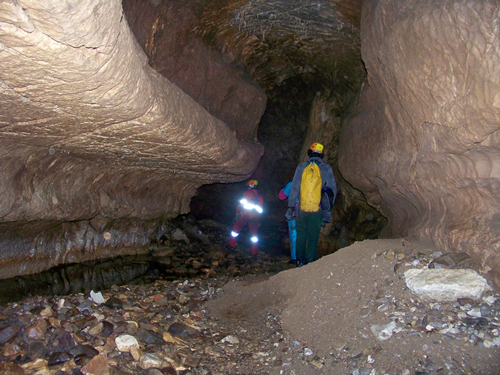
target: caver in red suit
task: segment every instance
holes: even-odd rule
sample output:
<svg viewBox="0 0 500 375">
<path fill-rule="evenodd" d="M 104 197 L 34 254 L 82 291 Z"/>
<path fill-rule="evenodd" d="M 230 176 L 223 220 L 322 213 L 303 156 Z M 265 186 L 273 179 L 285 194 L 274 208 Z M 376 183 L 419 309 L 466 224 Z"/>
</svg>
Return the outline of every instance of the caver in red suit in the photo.
<svg viewBox="0 0 500 375">
<path fill-rule="evenodd" d="M 248 225 L 251 243 L 251 255 L 257 255 L 258 251 L 258 232 L 260 225 L 260 216 L 263 210 L 263 198 L 258 192 L 257 188 L 258 182 L 257 180 L 251 180 L 247 182 L 248 189 L 244 194 L 236 210 L 236 221 L 233 226 L 231 233 L 231 238 L 229 242 L 229 248 L 234 250 L 237 242 L 237 238 L 245 226 Z"/>
</svg>

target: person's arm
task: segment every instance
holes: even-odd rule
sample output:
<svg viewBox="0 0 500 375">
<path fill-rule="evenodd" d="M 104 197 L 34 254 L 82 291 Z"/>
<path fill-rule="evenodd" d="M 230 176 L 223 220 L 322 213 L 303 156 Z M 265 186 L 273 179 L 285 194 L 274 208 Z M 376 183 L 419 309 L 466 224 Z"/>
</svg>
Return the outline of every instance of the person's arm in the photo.
<svg viewBox="0 0 500 375">
<path fill-rule="evenodd" d="M 279 200 L 281 201 L 285 201 L 288 197 L 290 193 L 290 190 L 292 182 L 290 180 L 290 182 L 286 184 L 286 186 L 282 189 L 280 191 L 278 195 Z"/>
<path fill-rule="evenodd" d="M 297 198 L 298 198 L 300 190 L 300 187 L 302 172 L 304 168 L 304 164 L 302 163 L 297 166 L 292 182 L 288 199 L 288 208 L 292 208 L 293 209 Z"/>
<path fill-rule="evenodd" d="M 323 172 L 322 176 L 323 182 L 323 186 L 325 186 L 329 187 L 332 191 L 334 195 L 334 197 L 333 201 L 334 203 L 336 198 L 337 192 L 337 186 L 335 178 L 331 166 L 325 163 L 323 163 Z"/>
</svg>

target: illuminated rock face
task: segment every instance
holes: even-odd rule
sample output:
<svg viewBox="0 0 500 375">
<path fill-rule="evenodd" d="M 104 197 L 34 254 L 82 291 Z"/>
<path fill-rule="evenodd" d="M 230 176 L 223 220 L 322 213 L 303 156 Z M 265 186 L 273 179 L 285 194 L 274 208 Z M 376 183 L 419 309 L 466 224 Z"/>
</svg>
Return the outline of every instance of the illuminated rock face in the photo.
<svg viewBox="0 0 500 375">
<path fill-rule="evenodd" d="M 451 1 L 368 1 L 364 4 L 362 22 L 362 55 L 368 74 L 352 117 L 344 124 L 340 152 L 340 168 L 345 178 L 367 195 L 369 201 L 389 217 L 393 236 L 414 236 L 422 240 L 431 240 L 443 249 L 466 252 L 482 262 L 485 271 L 491 270 L 497 281 L 500 268 L 500 117 L 500 77 L 496 72 L 500 62 L 500 44 L 496 20 L 499 10 L 498 3 L 489 1 L 469 3 Z"/>
<path fill-rule="evenodd" d="M 106 221 L 125 219 L 146 219 L 174 217 L 189 210 L 190 200 L 199 186 L 206 183 L 239 181 L 250 176 L 260 159 L 263 149 L 253 136 L 265 106 L 264 93 L 252 88 L 255 102 L 253 123 L 246 121 L 245 136 L 238 136 L 225 123 L 211 115 L 194 100 L 149 66 L 146 56 L 131 32 L 124 17 L 120 1 L 75 1 L 62 3 L 49 1 L 7 1 L 0 4 L 0 79 L 0 100 L 2 104 L 0 118 L 0 219 L 0 240 L 3 250 L 2 267 L 11 267 L 0 277 L 10 277 L 17 273 L 27 273 L 61 263 L 105 256 L 110 251 L 96 245 L 102 237 Z M 41 234 L 17 224 L 30 221 L 79 222 L 74 226 L 68 225 L 57 234 Z M 87 226 L 96 229 L 96 241 L 88 239 L 77 245 L 66 239 L 77 233 L 84 234 Z M 122 247 L 144 245 L 143 240 L 133 243 L 133 236 L 122 235 Z M 20 259 L 32 259 L 16 269 L 13 265 Z M 96 218 L 104 218 L 97 227 L 90 224 Z M 250 86 L 239 77 L 242 86 Z M 138 224 L 139 232 L 148 232 Z"/>
<path fill-rule="evenodd" d="M 186 0 L 163 1 L 156 5 L 152 2 L 142 2 L 123 0 L 124 14 L 131 29 L 148 57 L 151 66 L 191 97 L 211 114 L 222 121 L 242 139 L 256 139 L 257 127 L 266 107 L 266 96 L 262 90 L 250 77 L 246 70 L 221 55 L 218 51 L 204 43 L 202 38 L 193 33 L 199 20 L 194 8 L 197 0 L 184 1 Z"/>
</svg>

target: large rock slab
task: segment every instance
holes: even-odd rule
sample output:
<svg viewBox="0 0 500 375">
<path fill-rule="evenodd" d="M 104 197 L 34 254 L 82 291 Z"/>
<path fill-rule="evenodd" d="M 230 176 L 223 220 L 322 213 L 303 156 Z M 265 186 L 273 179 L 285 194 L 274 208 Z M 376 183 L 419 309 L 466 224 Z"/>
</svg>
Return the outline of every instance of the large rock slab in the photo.
<svg viewBox="0 0 500 375">
<path fill-rule="evenodd" d="M 486 280 L 475 271 L 471 269 L 408 269 L 404 274 L 406 284 L 410 290 L 424 300 L 428 300 L 448 302 L 455 301 L 460 298 L 470 298 L 474 300 L 480 300 L 484 292 L 490 289 Z"/>
</svg>

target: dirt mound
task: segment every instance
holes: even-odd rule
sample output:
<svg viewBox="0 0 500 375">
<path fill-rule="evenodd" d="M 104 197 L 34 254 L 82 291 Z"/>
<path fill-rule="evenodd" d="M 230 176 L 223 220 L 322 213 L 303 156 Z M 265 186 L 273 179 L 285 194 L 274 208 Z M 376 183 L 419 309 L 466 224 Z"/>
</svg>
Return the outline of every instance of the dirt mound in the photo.
<svg viewBox="0 0 500 375">
<path fill-rule="evenodd" d="M 279 316 L 282 330 L 289 339 L 289 348 L 283 351 L 281 368 L 270 369 L 269 373 L 294 374 L 395 374 L 500 374 L 500 347 L 486 344 L 498 336 L 498 315 L 494 309 L 492 318 L 482 318 L 481 324 L 490 324 L 490 332 L 478 332 L 478 319 L 469 319 L 470 327 L 459 325 L 472 307 L 466 305 L 422 302 L 410 292 L 400 271 L 413 266 L 410 259 L 430 259 L 432 254 L 439 254 L 438 250 L 429 245 L 398 240 L 370 240 L 356 243 L 306 266 L 282 272 L 265 280 L 253 278 L 228 283 L 216 299 L 206 303 L 208 313 L 228 321 L 246 322 L 254 328 L 264 324 L 270 312 Z M 383 341 L 374 332 L 374 327 L 383 327 L 390 323 L 394 325 Z M 435 316 L 434 326 L 441 324 L 445 331 L 430 329 L 430 322 Z M 292 353 L 297 345 L 302 350 Z M 460 328 L 445 330 L 451 326 Z"/>
</svg>

